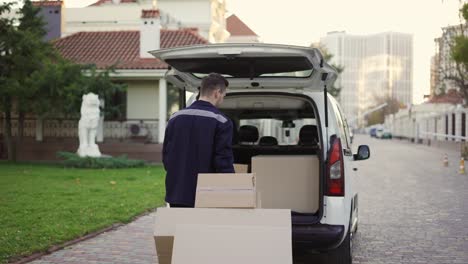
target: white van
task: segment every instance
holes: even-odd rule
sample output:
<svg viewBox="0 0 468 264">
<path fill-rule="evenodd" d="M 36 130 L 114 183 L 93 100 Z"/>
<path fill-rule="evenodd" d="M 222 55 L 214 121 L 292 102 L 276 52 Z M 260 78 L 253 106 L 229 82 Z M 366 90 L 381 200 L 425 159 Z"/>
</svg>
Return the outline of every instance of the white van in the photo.
<svg viewBox="0 0 468 264">
<path fill-rule="evenodd" d="M 354 179 L 353 162 L 368 159 L 371 154 L 367 145 L 359 146 L 357 154 L 353 153 L 346 120 L 336 100 L 327 93 L 327 87 L 333 83 L 337 76 L 336 71 L 324 61 L 322 55 L 317 49 L 293 46 L 262 44 L 211 44 L 213 45 L 193 46 L 158 50 L 151 53 L 171 66 L 166 76 L 167 80 L 184 90 L 197 93 L 202 77 L 212 72 L 220 73 L 229 80 L 229 88 L 221 109 L 235 124 L 233 151 L 235 162 L 249 165 L 249 170 L 257 174 L 258 188 L 262 184 L 272 187 L 261 194 L 262 208 L 283 208 L 292 210 L 292 237 L 295 257 L 310 254 L 321 254 L 328 259 L 327 263 L 352 263 L 351 245 L 353 234 L 357 231 L 358 219 L 358 194 L 353 183 Z"/>
</svg>

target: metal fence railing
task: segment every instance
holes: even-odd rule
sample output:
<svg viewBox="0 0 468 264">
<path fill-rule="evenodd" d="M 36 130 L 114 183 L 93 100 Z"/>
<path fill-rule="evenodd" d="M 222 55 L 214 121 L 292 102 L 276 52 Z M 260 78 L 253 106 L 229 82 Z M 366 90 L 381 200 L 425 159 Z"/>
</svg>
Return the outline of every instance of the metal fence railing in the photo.
<svg viewBox="0 0 468 264">
<path fill-rule="evenodd" d="M 127 120 L 111 121 L 104 121 L 102 126 L 103 139 L 118 139 L 122 140 L 139 138 L 147 142 L 158 142 L 158 119 L 125 119 Z M 46 119 L 42 121 L 42 136 L 52 138 L 74 138 L 78 137 L 78 119 Z M 36 119 L 26 119 L 24 125 L 24 137 L 36 137 L 36 135 L 41 128 L 36 126 L 40 125 Z M 17 137 L 18 131 L 18 119 L 12 119 L 12 135 Z M 0 119 L 0 134 L 3 134 L 4 128 L 4 120 Z"/>
</svg>

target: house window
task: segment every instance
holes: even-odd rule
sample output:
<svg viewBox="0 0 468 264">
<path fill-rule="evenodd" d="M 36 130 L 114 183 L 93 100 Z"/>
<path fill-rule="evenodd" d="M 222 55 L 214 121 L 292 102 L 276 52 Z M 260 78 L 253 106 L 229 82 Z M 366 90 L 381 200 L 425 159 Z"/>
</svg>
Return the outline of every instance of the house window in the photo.
<svg viewBox="0 0 468 264">
<path fill-rule="evenodd" d="M 445 133 L 447 136 L 449 132 L 448 123 L 449 123 L 448 120 L 449 116 L 447 114 L 445 117 Z M 446 135 L 446 140 L 448 140 L 448 138 Z"/>
</svg>

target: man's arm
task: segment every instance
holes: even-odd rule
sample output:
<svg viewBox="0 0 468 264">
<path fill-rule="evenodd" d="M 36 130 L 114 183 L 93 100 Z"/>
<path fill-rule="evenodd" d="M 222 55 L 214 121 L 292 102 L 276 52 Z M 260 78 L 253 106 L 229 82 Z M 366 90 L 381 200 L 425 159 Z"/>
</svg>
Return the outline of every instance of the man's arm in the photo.
<svg viewBox="0 0 468 264">
<path fill-rule="evenodd" d="M 229 119 L 227 122 L 220 125 L 217 129 L 215 137 L 215 146 L 214 161 L 214 165 L 216 173 L 234 173 L 234 169 L 233 164 L 234 160 L 232 150 L 232 139 L 233 127 L 232 123 Z"/>
<path fill-rule="evenodd" d="M 167 125 L 165 132 L 164 140 L 163 144 L 162 155 L 163 164 L 166 171 L 167 171 L 168 165 L 167 163 L 168 153 L 169 150 L 168 147 L 171 135 L 170 134 L 170 125 L 171 127 L 170 121 Z"/>
</svg>

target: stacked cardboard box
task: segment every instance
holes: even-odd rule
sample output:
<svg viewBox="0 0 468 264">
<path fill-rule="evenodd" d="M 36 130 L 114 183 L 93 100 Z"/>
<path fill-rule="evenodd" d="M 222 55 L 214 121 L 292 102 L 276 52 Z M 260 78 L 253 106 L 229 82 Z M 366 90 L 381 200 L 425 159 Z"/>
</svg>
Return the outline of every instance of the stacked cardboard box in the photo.
<svg viewBox="0 0 468 264">
<path fill-rule="evenodd" d="M 255 176 L 252 174 L 199 174 L 197 186 L 195 207 L 200 208 L 255 208 L 257 203 L 256 198 Z"/>
<path fill-rule="evenodd" d="M 248 173 L 248 165 L 244 164 L 234 164 L 234 167 L 235 173 Z"/>
<path fill-rule="evenodd" d="M 291 232 L 290 228 L 282 227 L 260 226 L 235 226 L 213 225 L 199 225 L 197 226 L 183 225 L 177 227 L 174 246 L 173 264 L 213 264 L 217 263 L 230 264 L 285 264 L 292 263 L 291 250 Z"/>
<path fill-rule="evenodd" d="M 182 263 L 276 263 L 286 264 L 292 262 L 291 223 L 290 210 L 270 209 L 224 209 L 202 208 L 159 208 L 156 213 L 155 238 L 159 264 Z M 241 256 L 255 256 L 249 261 Z M 229 258 L 242 262 L 229 262 Z M 238 259 L 233 256 L 239 255 Z M 274 261 L 275 258 L 281 262 Z M 261 262 L 251 262 L 261 260 Z"/>
<path fill-rule="evenodd" d="M 276 156 L 260 155 L 252 158 L 252 172 L 256 177 L 256 190 L 261 198 L 261 208 L 291 209 L 293 211 L 305 213 L 314 213 L 318 210 L 319 204 L 319 161 L 317 156 L 313 155 Z"/>
<path fill-rule="evenodd" d="M 233 174 L 199 174 L 198 179 L 196 197 L 196 208 L 161 208 L 157 209 L 155 231 L 154 235 L 158 257 L 160 264 L 183 264 L 188 263 L 195 264 L 226 263 L 287 264 L 292 263 L 291 218 L 291 211 L 287 209 L 254 209 L 261 207 L 260 200 L 257 196 L 257 183 L 255 174 L 241 173 Z M 257 170 L 262 174 L 263 191 L 269 196 L 269 207 L 272 201 L 270 196 L 272 191 L 277 191 L 277 184 L 285 184 L 277 181 L 278 171 L 258 168 L 263 167 L 276 167 L 271 164 L 272 160 L 264 161 L 260 159 L 255 162 Z M 272 178 L 276 185 L 267 184 L 268 174 L 273 174 Z M 284 173 L 283 181 L 292 181 L 287 178 L 288 173 Z M 305 159 L 294 166 L 310 161 L 310 159 Z M 285 199 L 284 194 L 279 191 L 280 199 Z M 286 205 L 280 204 L 280 208 L 288 208 Z M 288 186 L 288 191 L 292 191 L 292 186 Z M 294 192 L 288 194 L 295 196 Z M 280 166 L 286 166 L 283 162 Z M 240 169 L 248 170 L 244 167 Z"/>
</svg>

